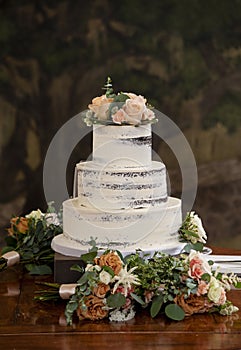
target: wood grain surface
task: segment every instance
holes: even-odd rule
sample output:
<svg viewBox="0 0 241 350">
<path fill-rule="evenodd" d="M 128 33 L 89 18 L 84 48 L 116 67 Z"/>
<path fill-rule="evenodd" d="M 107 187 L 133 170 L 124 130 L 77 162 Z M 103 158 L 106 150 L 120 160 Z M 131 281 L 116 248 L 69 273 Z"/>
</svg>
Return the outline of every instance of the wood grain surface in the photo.
<svg viewBox="0 0 241 350">
<path fill-rule="evenodd" d="M 66 326 L 64 314 L 65 301 L 56 303 L 50 302 L 43 303 L 32 300 L 37 287 L 34 281 L 51 281 L 51 277 L 32 277 L 21 272 L 19 266 L 0 273 L 0 349 L 14 349 L 18 350 L 35 349 L 65 349 L 95 349 L 102 350 L 123 348 L 124 349 L 223 349 L 241 349 L 241 290 L 232 290 L 228 293 L 228 297 L 240 310 L 229 317 L 216 314 L 203 314 L 185 318 L 182 322 L 172 321 L 161 315 L 152 320 L 147 310 L 140 311 L 132 321 L 116 323 L 106 320 L 98 321 L 79 321 L 75 318 L 72 326 Z M 241 255 L 241 251 L 213 248 L 214 254 L 234 254 Z"/>
</svg>

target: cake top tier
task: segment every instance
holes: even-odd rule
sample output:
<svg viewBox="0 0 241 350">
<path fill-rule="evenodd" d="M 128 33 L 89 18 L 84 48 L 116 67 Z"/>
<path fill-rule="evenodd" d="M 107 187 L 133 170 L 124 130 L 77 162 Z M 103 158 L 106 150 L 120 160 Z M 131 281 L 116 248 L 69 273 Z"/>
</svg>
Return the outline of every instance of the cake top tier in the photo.
<svg viewBox="0 0 241 350">
<path fill-rule="evenodd" d="M 108 76 L 107 82 L 103 89 L 106 90 L 106 93 L 100 96 L 96 97 L 92 99 L 92 103 L 88 105 L 88 110 L 82 113 L 84 118 L 85 123 L 89 126 L 94 124 L 111 125 L 132 125 L 136 126 L 154 123 L 157 121 L 153 109 L 153 107 L 148 104 L 146 99 L 142 96 L 129 92 L 124 92 L 114 93 L 112 86 L 111 80 Z"/>
</svg>

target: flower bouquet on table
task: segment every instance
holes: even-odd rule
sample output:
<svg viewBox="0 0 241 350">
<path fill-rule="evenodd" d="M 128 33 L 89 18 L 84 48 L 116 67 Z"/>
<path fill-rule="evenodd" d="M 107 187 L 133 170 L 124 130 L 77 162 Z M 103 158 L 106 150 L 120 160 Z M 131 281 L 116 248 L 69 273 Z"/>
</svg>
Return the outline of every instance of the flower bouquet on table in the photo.
<svg viewBox="0 0 241 350">
<path fill-rule="evenodd" d="M 239 310 L 231 302 L 227 300 L 226 293 L 233 286 L 241 288 L 241 280 L 234 274 L 223 274 L 212 270 L 212 261 L 208 261 L 208 256 L 193 250 L 188 255 L 172 256 L 157 252 L 153 256 L 149 256 L 139 251 L 124 258 L 118 251 L 107 250 L 101 253 L 94 245 L 89 252 L 81 256 L 81 260 L 86 262 L 86 267 L 73 266 L 72 268 L 83 272 L 82 277 L 74 284 L 67 285 L 47 284 L 50 289 L 37 291 L 36 300 L 51 300 L 61 298 L 68 299 L 65 312 L 67 323 L 71 325 L 74 312 L 78 315 L 79 319 L 97 320 L 107 318 L 111 321 L 126 321 L 132 319 L 138 309 L 149 308 L 151 317 L 156 317 L 160 312 L 174 320 L 181 320 L 185 317 L 196 313 L 211 312 L 218 312 L 223 315 L 227 315 Z"/>
<path fill-rule="evenodd" d="M 40 275 L 52 273 L 52 267 L 54 260 L 54 253 L 51 247 L 51 242 L 54 236 L 62 233 L 62 228 L 58 214 L 54 212 L 54 209 L 50 204 L 46 213 L 43 213 L 38 209 L 25 216 L 13 217 L 10 222 L 11 226 L 8 230 L 8 235 L 5 239 L 7 245 L 1 250 L 0 265 L 0 271 L 4 270 L 8 267 L 19 263 L 25 267 L 30 274 L 36 274 Z"/>
</svg>

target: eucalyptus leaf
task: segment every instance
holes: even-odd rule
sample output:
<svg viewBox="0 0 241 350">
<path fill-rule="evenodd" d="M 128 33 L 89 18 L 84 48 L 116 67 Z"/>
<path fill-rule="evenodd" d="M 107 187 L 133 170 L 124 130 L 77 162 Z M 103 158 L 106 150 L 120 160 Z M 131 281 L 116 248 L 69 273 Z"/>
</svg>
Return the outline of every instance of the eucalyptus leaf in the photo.
<svg viewBox="0 0 241 350">
<path fill-rule="evenodd" d="M 120 293 L 115 293 L 117 294 L 112 294 L 107 297 L 106 299 L 107 305 L 111 308 L 119 308 L 123 306 L 126 302 L 126 299 L 124 295 Z"/>
<path fill-rule="evenodd" d="M 97 255 L 97 251 L 95 250 L 93 251 L 91 251 L 85 254 L 81 255 L 80 259 L 86 263 L 92 263 L 94 259 Z"/>
<path fill-rule="evenodd" d="M 86 284 L 91 278 L 92 277 L 96 274 L 95 273 L 91 271 L 88 271 L 84 273 L 77 282 L 80 285 Z"/>
<path fill-rule="evenodd" d="M 127 94 L 121 93 L 119 93 L 119 94 L 115 96 L 114 101 L 115 102 L 124 102 L 128 99 L 130 99 L 130 98 Z"/>
<path fill-rule="evenodd" d="M 181 307 L 176 304 L 170 304 L 165 307 L 165 312 L 166 316 L 173 320 L 179 321 L 184 319 L 185 317 L 185 313 Z"/>
<path fill-rule="evenodd" d="M 150 312 L 152 318 L 156 317 L 157 315 L 160 311 L 163 304 L 163 295 L 162 294 L 155 296 L 153 299 L 151 307 Z"/>
<path fill-rule="evenodd" d="M 142 297 L 140 297 L 134 293 L 130 293 L 131 297 L 137 302 L 143 306 L 145 305 L 145 302 L 140 298 Z"/>
</svg>

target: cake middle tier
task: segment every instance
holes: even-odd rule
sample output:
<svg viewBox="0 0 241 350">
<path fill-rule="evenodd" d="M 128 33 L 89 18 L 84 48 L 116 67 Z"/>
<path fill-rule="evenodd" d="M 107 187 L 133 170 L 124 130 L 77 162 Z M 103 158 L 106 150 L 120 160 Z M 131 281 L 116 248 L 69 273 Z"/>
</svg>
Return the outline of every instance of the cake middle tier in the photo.
<svg viewBox="0 0 241 350">
<path fill-rule="evenodd" d="M 74 197 L 78 197 L 78 202 L 80 206 L 84 206 L 90 208 L 95 208 L 113 210 L 133 208 L 141 208 L 153 206 L 161 206 L 165 204 L 167 200 L 167 193 L 166 170 L 165 166 L 162 162 L 152 161 L 151 167 L 131 167 L 123 169 L 102 165 L 93 161 L 82 162 L 76 165 L 74 191 Z"/>
</svg>

